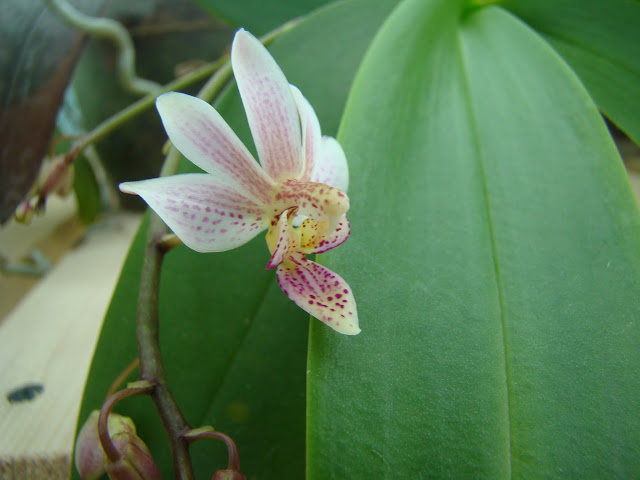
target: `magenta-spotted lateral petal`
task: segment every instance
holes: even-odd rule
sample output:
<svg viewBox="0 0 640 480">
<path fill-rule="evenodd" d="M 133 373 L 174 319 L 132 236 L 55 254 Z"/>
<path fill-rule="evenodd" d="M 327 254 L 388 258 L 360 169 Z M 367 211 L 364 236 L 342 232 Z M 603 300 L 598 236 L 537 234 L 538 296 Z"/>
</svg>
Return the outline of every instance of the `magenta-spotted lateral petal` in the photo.
<svg viewBox="0 0 640 480">
<path fill-rule="evenodd" d="M 222 183 L 209 174 L 185 174 L 120 184 L 121 191 L 140 195 L 147 203 L 188 247 L 199 252 L 217 252 L 229 250 L 245 244 L 268 226 L 269 218 L 264 215 L 263 207 L 229 185 Z"/>
<path fill-rule="evenodd" d="M 300 118 L 302 134 L 303 163 L 301 174 L 298 178 L 303 181 L 310 181 L 316 164 L 316 159 L 320 152 L 322 136 L 319 121 L 312 106 L 299 90 L 294 86 L 290 86 L 297 106 Z"/>
<path fill-rule="evenodd" d="M 355 335 L 361 332 L 358 323 L 358 318 L 355 300 L 350 288 L 342 277 L 321 265 L 306 259 L 302 253 L 296 253 L 286 257 L 277 270 L 277 276 L 280 287 L 289 298 L 300 307 L 338 332 L 349 335 Z"/>
<path fill-rule="evenodd" d="M 300 173 L 302 144 L 299 118 L 295 102 L 287 80 L 280 68 L 260 41 L 243 29 L 237 32 L 232 45 L 231 56 L 232 66 L 261 164 L 266 172 L 276 181 L 289 177 L 297 177 Z"/>
<path fill-rule="evenodd" d="M 272 255 L 267 265 L 266 269 L 273 269 L 281 263 L 296 240 L 291 224 L 292 216 L 295 214 L 296 208 L 286 210 L 280 215 L 276 224 L 271 226 L 266 238 L 267 243 Z"/>
<path fill-rule="evenodd" d="M 221 181 L 234 184 L 263 202 L 268 201 L 274 186 L 273 181 L 268 177 L 230 127 L 213 107 L 199 98 L 176 92 L 169 92 L 157 97 L 156 104 L 169 138 L 178 150 L 193 163 Z"/>
<path fill-rule="evenodd" d="M 325 136 L 321 139 L 320 151 L 317 157 L 311 177 L 312 182 L 324 183 L 340 190 L 346 193 L 349 185 L 349 175 L 346 157 L 339 143 L 334 138 Z"/>
<path fill-rule="evenodd" d="M 320 241 L 315 245 L 306 248 L 302 244 L 300 251 L 306 254 L 319 254 L 330 250 L 344 243 L 350 237 L 350 227 L 346 214 L 340 220 L 333 231 L 324 235 Z M 302 228 L 306 227 L 303 224 Z M 304 237 L 304 232 L 302 236 Z"/>
</svg>

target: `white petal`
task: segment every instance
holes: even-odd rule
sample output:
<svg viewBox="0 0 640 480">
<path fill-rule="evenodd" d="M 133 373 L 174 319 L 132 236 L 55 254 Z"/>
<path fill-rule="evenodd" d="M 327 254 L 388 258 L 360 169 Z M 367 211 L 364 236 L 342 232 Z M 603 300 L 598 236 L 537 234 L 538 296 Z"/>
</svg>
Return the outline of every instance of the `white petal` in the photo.
<svg viewBox="0 0 640 480">
<path fill-rule="evenodd" d="M 245 244 L 268 226 L 270 220 L 263 212 L 263 207 L 239 191 L 207 174 L 184 174 L 141 181 L 123 183 L 118 186 L 122 192 L 140 195 L 147 203 L 187 246 L 199 252 L 217 252 L 229 250 Z"/>
<path fill-rule="evenodd" d="M 277 276 L 280 287 L 288 297 L 302 309 L 340 333 L 348 335 L 355 335 L 360 333 L 355 299 L 349 286 L 344 279 L 334 272 L 319 264 L 308 260 L 301 254 L 288 255 L 277 268 Z"/>
<path fill-rule="evenodd" d="M 317 156 L 313 172 L 311 176 L 311 181 L 315 182 L 324 183 L 340 190 L 346 193 L 348 188 L 349 180 L 349 175 L 346 157 L 342 148 L 335 138 L 324 136 L 321 141 L 321 150 L 319 155 Z"/>
<path fill-rule="evenodd" d="M 294 99 L 285 76 L 275 61 L 260 41 L 242 29 L 237 32 L 232 45 L 231 54 L 232 66 L 261 164 L 266 172 L 275 180 L 299 176 L 301 168 L 301 152 L 302 144 L 299 118 Z"/>
<path fill-rule="evenodd" d="M 299 179 L 305 181 L 310 181 L 320 150 L 322 137 L 318 118 L 313 108 L 309 102 L 295 86 L 290 86 L 294 96 L 300 117 L 302 136 L 303 159 L 302 172 Z"/>
<path fill-rule="evenodd" d="M 220 115 L 211 105 L 196 97 L 176 92 L 169 92 L 157 98 L 156 105 L 170 140 L 183 155 L 196 165 L 219 180 L 239 186 L 249 194 L 265 202 L 271 194 L 273 183 L 261 168 L 244 145 Z"/>
</svg>

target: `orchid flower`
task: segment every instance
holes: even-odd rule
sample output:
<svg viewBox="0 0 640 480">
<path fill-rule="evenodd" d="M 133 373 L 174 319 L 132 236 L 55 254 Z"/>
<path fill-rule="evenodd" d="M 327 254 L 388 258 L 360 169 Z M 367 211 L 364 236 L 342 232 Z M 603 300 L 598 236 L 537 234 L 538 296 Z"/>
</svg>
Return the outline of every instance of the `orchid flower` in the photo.
<svg viewBox="0 0 640 480">
<path fill-rule="evenodd" d="M 220 252 L 239 247 L 268 228 L 267 241 L 271 256 L 266 268 L 277 268 L 277 279 L 284 293 L 300 307 L 338 332 L 352 335 L 360 332 L 355 300 L 348 284 L 338 274 L 306 258 L 306 254 L 325 252 L 345 242 L 350 234 L 346 213 L 349 207 L 347 162 L 343 150 L 334 138 L 321 135 L 319 122 L 313 108 L 296 87 L 289 85 L 283 73 L 261 42 L 246 31 L 239 29 L 232 44 L 231 63 L 259 158 L 260 165 L 216 110 L 203 100 L 171 91 L 158 97 L 156 105 L 170 140 L 182 154 L 207 173 L 184 174 L 119 184 L 122 192 L 140 195 L 186 245 L 199 252 Z"/>
</svg>

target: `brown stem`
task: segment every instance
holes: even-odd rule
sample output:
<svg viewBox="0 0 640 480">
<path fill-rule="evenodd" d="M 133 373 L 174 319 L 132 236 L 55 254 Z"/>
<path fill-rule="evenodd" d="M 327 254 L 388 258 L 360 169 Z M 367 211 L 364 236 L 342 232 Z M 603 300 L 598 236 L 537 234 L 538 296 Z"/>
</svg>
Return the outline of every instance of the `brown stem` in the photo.
<svg viewBox="0 0 640 480">
<path fill-rule="evenodd" d="M 116 393 L 120 387 L 129 376 L 139 365 L 139 359 L 136 357 L 116 378 L 112 383 L 109 388 L 107 392 L 106 397 L 107 398 Z"/>
<path fill-rule="evenodd" d="M 240 468 L 239 453 L 236 445 L 232 438 L 221 432 L 215 431 L 210 425 L 196 429 L 194 429 L 184 434 L 184 438 L 190 443 L 206 438 L 220 440 L 224 442 L 228 450 L 228 470 L 234 470 L 240 473 Z"/>
<path fill-rule="evenodd" d="M 192 480 L 194 477 L 188 449 L 188 443 L 181 435 L 190 428 L 171 393 L 167 381 L 159 344 L 159 335 L 158 296 L 161 266 L 165 251 L 160 245 L 160 239 L 169 232 L 167 228 L 157 215 L 152 213 L 149 224 L 147 247 L 143 265 L 142 276 L 138 300 L 137 338 L 140 363 L 140 371 L 141 379 L 153 382 L 156 386 L 151 394 L 171 445 L 175 478 L 182 480 Z"/>
<path fill-rule="evenodd" d="M 107 397 L 101 408 L 98 420 L 98 434 L 103 450 L 110 461 L 114 463 L 117 462 L 121 455 L 112 442 L 108 430 L 108 417 L 114 405 L 121 400 L 132 396 L 151 393 L 155 386 L 152 382 L 138 382 Z"/>
</svg>

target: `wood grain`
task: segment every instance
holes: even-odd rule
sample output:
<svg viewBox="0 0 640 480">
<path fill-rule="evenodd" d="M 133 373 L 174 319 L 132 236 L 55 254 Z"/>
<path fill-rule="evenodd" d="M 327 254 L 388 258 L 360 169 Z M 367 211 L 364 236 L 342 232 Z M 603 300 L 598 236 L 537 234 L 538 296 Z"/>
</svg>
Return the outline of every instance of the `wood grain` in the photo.
<svg viewBox="0 0 640 480">
<path fill-rule="evenodd" d="M 24 298 L 17 308 L 8 315 L 0 326 L 0 364 L 2 368 L 0 379 L 0 478 L 23 479 L 56 478 L 60 465 L 64 464 L 65 477 L 74 438 L 76 418 L 87 372 L 101 324 L 124 259 L 139 222 L 140 215 L 120 215 L 88 231 L 81 243 L 67 253 L 60 261 Z M 63 233 L 54 229 L 53 236 Z"/>
</svg>

